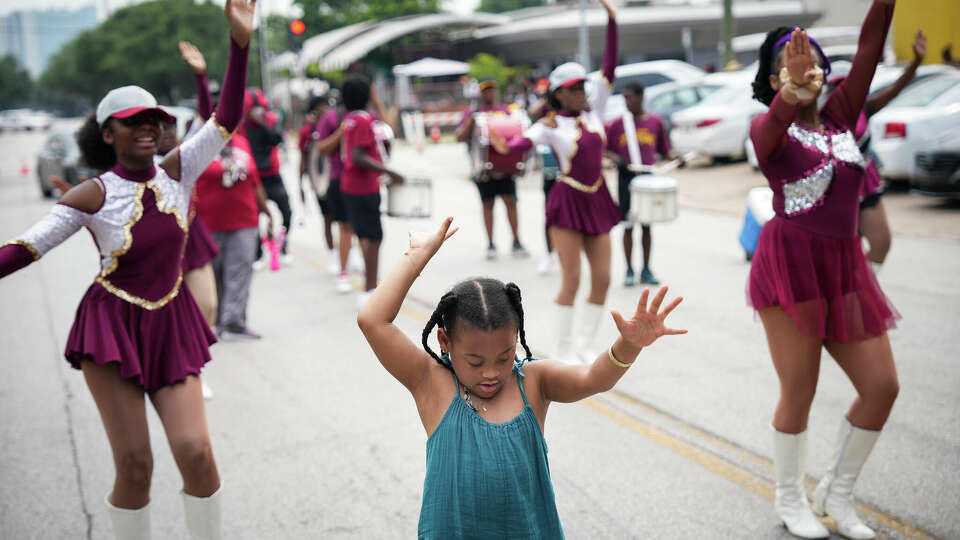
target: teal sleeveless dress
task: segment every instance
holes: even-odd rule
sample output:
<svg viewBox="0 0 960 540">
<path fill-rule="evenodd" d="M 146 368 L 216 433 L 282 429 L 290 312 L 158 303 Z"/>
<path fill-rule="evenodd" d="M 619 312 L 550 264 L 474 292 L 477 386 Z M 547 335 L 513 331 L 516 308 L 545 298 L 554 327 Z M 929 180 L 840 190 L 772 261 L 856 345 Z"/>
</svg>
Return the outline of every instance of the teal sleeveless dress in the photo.
<svg viewBox="0 0 960 540">
<path fill-rule="evenodd" d="M 457 392 L 438 426 L 427 441 L 426 475 L 417 537 L 422 540 L 489 539 L 564 539 L 556 506 L 547 457 L 548 450 L 537 418 L 523 390 L 523 361 L 515 359 L 513 370 L 516 374 L 524 404 L 522 411 L 510 421 L 500 424 L 490 423 L 474 411 L 462 398 L 458 379 L 454 376 Z"/>
</svg>

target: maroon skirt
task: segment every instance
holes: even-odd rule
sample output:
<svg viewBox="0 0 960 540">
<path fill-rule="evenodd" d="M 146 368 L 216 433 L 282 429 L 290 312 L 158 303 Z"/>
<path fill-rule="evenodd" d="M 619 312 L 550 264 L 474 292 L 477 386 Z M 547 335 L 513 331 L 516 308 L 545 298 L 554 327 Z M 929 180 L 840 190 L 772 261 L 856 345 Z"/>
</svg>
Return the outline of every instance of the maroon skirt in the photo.
<svg viewBox="0 0 960 540">
<path fill-rule="evenodd" d="M 594 193 L 589 193 L 578 190 L 558 179 L 550 191 L 546 204 L 546 227 L 557 227 L 569 229 L 591 236 L 609 233 L 612 228 L 621 221 L 621 213 L 618 207 L 614 202 L 605 183 Z"/>
<path fill-rule="evenodd" d="M 818 338 L 840 342 L 854 342 L 881 335 L 893 327 L 900 316 L 881 289 L 862 250 L 860 237 L 838 238 L 815 233 L 778 216 L 767 222 L 761 231 L 757 247 L 752 260 L 748 286 L 748 303 L 756 309 L 778 306 L 795 319 L 801 332 Z"/>
<path fill-rule="evenodd" d="M 217 341 L 187 287 L 181 286 L 179 293 L 162 308 L 150 311 L 115 296 L 95 282 L 87 291 L 80 303 L 66 344 L 65 357 L 75 369 L 80 369 L 82 361 L 87 360 L 102 365 L 112 362 L 118 362 L 121 376 L 132 380 L 147 392 L 185 380 L 188 375 L 200 373 L 201 369 L 210 359 L 209 346 Z"/>
<path fill-rule="evenodd" d="M 204 266 L 212 261 L 218 254 L 218 247 L 210 232 L 200 219 L 194 219 L 189 228 L 186 246 L 183 259 L 182 266 L 183 271 L 187 272 Z"/>
</svg>

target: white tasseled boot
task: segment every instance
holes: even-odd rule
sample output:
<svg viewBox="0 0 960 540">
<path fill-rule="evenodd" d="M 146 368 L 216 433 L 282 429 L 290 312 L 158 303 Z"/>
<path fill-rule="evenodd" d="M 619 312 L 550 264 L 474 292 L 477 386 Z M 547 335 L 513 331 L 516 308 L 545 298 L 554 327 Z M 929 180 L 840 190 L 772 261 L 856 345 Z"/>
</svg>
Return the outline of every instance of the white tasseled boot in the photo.
<svg viewBox="0 0 960 540">
<path fill-rule="evenodd" d="M 584 365 L 591 365 L 596 359 L 599 351 L 595 351 L 592 346 L 596 335 L 605 312 L 604 304 L 595 304 L 587 302 L 584 306 L 575 344 L 575 353 L 580 363 Z"/>
<path fill-rule="evenodd" d="M 853 489 L 862 467 L 869 456 L 881 432 L 866 430 L 852 425 L 845 417 L 841 424 L 835 449 L 829 467 L 813 495 L 813 509 L 818 514 L 831 516 L 835 521 L 840 535 L 853 539 L 871 539 L 875 537 L 875 533 L 859 519 L 853 506 Z"/>
<path fill-rule="evenodd" d="M 789 532 L 795 536 L 808 539 L 829 538 L 829 531 L 816 517 L 810 508 L 803 483 L 806 442 L 806 431 L 796 434 L 782 433 L 773 428 L 774 458 L 776 473 L 776 485 L 775 510 Z"/>
<path fill-rule="evenodd" d="M 563 363 L 576 363 L 572 359 L 574 307 L 555 304 L 555 324 L 553 329 L 554 335 L 555 348 L 553 352 L 553 359 Z"/>
<path fill-rule="evenodd" d="M 221 512 L 220 497 L 222 486 L 209 497 L 195 497 L 181 491 L 186 521 L 188 536 L 189 540 L 221 540 Z"/>
<path fill-rule="evenodd" d="M 117 540 L 150 540 L 151 536 L 151 524 L 149 503 L 141 508 L 137 509 L 125 509 L 114 506 L 110 501 L 110 492 L 104 498 L 104 503 L 107 508 L 113 527 L 114 535 Z"/>
</svg>

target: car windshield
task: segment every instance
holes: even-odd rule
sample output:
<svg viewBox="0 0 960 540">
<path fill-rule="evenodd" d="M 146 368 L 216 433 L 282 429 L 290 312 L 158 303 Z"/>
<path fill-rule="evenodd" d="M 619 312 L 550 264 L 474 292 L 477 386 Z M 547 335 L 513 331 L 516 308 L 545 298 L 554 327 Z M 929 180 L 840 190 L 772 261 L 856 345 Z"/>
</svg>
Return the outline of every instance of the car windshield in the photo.
<svg viewBox="0 0 960 540">
<path fill-rule="evenodd" d="M 960 77 L 936 77 L 912 86 L 911 86 L 889 104 L 890 107 L 923 107 L 927 106 L 960 83 Z"/>
</svg>

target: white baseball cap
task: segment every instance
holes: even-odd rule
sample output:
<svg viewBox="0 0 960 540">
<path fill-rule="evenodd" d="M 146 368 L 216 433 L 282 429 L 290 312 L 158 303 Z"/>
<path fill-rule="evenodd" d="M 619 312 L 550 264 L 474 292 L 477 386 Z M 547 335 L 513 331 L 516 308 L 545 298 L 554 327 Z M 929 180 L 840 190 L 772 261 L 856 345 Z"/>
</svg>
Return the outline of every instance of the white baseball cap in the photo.
<svg viewBox="0 0 960 540">
<path fill-rule="evenodd" d="M 586 72 L 583 66 L 575 62 L 567 62 L 555 68 L 550 74 L 548 78 L 549 82 L 549 89 L 551 92 L 561 87 L 568 87 L 582 81 L 586 80 L 587 76 Z"/>
<path fill-rule="evenodd" d="M 176 122 L 175 118 L 159 107 L 154 96 L 144 89 L 138 86 L 131 85 L 112 89 L 98 104 L 96 115 L 98 125 L 102 125 L 109 117 L 127 118 L 147 110 L 156 110 L 165 122 Z"/>
</svg>

